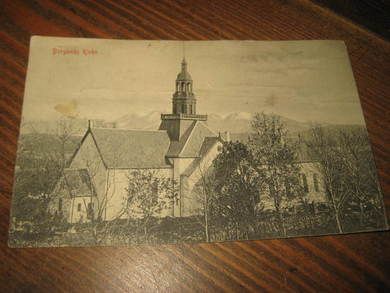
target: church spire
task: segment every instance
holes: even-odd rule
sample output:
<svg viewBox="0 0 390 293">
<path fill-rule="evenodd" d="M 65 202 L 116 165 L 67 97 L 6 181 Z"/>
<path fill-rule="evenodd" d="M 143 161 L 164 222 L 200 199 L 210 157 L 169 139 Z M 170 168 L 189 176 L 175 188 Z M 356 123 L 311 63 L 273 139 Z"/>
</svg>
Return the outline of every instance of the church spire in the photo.
<svg viewBox="0 0 390 293">
<path fill-rule="evenodd" d="M 184 56 L 181 65 L 181 70 L 176 79 L 176 87 L 175 92 L 173 95 L 173 114 L 196 114 L 196 101 L 192 86 L 193 86 L 193 82 L 191 76 L 188 71 L 187 66 L 187 62 Z"/>
<path fill-rule="evenodd" d="M 171 140 L 175 141 L 179 141 L 195 121 L 207 121 L 207 115 L 202 115 L 196 114 L 196 99 L 193 90 L 193 82 L 191 76 L 188 71 L 188 64 L 184 55 L 184 46 L 183 49 L 183 58 L 181 64 L 181 69 L 177 76 L 175 84 L 175 90 L 172 101 L 172 113 L 168 114 L 161 114 L 161 123 L 159 129 L 162 130 L 166 130 Z"/>
<path fill-rule="evenodd" d="M 183 72 L 187 72 L 187 63 L 184 55 L 182 61 L 181 66 L 181 70 L 182 74 Z"/>
</svg>

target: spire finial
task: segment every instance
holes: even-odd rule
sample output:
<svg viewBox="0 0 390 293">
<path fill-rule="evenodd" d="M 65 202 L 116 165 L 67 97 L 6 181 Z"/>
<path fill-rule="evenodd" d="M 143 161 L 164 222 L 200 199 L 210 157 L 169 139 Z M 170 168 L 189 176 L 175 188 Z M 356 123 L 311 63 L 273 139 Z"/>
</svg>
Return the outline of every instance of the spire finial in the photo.
<svg viewBox="0 0 390 293">
<path fill-rule="evenodd" d="M 182 44 L 183 46 L 182 45 L 183 52 L 183 62 L 185 62 L 185 42 L 184 40 Z"/>
<path fill-rule="evenodd" d="M 182 45 L 183 52 L 182 67 L 182 71 L 183 73 L 187 71 L 187 63 L 185 57 L 185 42 L 184 40 L 182 44 L 183 46 Z"/>
</svg>

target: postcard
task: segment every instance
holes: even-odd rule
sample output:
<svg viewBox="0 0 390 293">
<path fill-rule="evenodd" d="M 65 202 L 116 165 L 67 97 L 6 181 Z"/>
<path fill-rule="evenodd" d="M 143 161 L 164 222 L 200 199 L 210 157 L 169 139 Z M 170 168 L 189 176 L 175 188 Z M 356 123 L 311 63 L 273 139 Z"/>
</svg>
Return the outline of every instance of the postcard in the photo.
<svg viewBox="0 0 390 293">
<path fill-rule="evenodd" d="M 142 41 L 47 37 L 33 36 L 31 41 L 17 156 L 10 222 L 9 246 L 16 247 L 122 245 L 243 240 L 347 233 L 388 229 L 384 204 L 357 91 L 345 43 L 340 41 Z"/>
</svg>

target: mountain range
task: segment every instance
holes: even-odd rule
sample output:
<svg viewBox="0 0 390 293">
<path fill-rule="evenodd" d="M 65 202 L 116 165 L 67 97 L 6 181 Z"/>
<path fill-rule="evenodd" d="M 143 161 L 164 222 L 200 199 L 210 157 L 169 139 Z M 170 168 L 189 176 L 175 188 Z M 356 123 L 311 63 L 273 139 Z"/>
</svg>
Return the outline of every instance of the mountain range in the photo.
<svg viewBox="0 0 390 293">
<path fill-rule="evenodd" d="M 254 116 L 250 113 L 246 112 L 236 112 L 223 115 L 213 113 L 208 115 L 207 125 L 213 130 L 217 132 L 223 132 L 228 131 L 231 133 L 248 133 L 250 130 L 250 122 Z M 129 114 L 121 117 L 115 121 L 117 128 L 129 128 L 151 130 L 158 129 L 161 119 L 160 112 L 155 111 L 144 115 L 140 114 Z M 291 133 L 304 131 L 310 128 L 310 123 L 301 122 L 281 116 L 279 116 L 282 122 Z"/>
<path fill-rule="evenodd" d="M 235 112 L 223 115 L 212 113 L 208 115 L 207 125 L 217 133 L 227 131 L 234 135 L 247 135 L 251 129 L 251 121 L 253 117 L 253 114 L 246 112 Z M 146 114 L 131 113 L 121 117 L 113 121 L 93 120 L 92 124 L 96 127 L 113 127 L 113 124 L 117 128 L 152 130 L 158 129 L 161 119 L 161 112 L 157 111 L 153 111 Z M 58 127 L 55 121 L 43 121 L 38 120 L 22 123 L 21 134 L 31 133 L 56 133 Z M 302 122 L 285 117 L 279 116 L 280 120 L 286 127 L 290 134 L 293 134 L 307 131 L 311 127 L 311 123 L 307 122 Z M 88 125 L 88 120 L 86 119 L 75 118 L 71 120 L 75 130 L 74 134 L 83 135 Z"/>
</svg>

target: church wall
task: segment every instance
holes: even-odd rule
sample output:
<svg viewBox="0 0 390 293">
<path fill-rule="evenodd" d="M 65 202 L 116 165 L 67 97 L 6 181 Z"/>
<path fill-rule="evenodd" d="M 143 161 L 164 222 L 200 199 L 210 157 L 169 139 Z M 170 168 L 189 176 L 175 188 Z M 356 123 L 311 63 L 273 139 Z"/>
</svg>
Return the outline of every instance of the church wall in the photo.
<svg viewBox="0 0 390 293">
<path fill-rule="evenodd" d="M 106 220 L 112 220 L 118 218 L 128 218 L 129 216 L 127 213 L 123 213 L 125 203 L 126 203 L 127 192 L 129 177 L 132 171 L 138 170 L 142 170 L 155 172 L 156 176 L 163 178 L 172 178 L 173 174 L 172 168 L 166 168 L 162 169 L 108 169 L 107 194 L 107 199 L 106 211 L 104 214 Z M 158 217 L 173 216 L 173 206 L 169 206 L 156 216 Z M 135 218 L 140 217 L 138 209 L 134 206 L 133 208 L 134 212 L 129 215 Z M 164 197 L 164 194 L 161 194 L 161 197 Z"/>
<path fill-rule="evenodd" d="M 179 194 L 180 202 L 174 206 L 174 215 L 177 216 L 181 216 L 181 208 L 183 200 L 182 198 L 183 196 L 183 187 L 184 189 L 181 179 L 181 175 L 186 169 L 194 160 L 194 158 L 173 158 L 173 179 L 178 183 L 180 187 Z"/>
<path fill-rule="evenodd" d="M 306 163 L 301 163 L 301 173 L 305 174 L 308 186 L 308 191 L 307 197 L 309 202 L 313 202 L 318 203 L 323 202 L 327 202 L 326 192 L 322 172 L 321 174 L 320 164 L 315 162 L 304 162 Z M 316 174 L 318 179 L 318 191 L 315 190 L 314 181 L 314 174 Z"/>
<path fill-rule="evenodd" d="M 107 170 L 96 147 L 96 146 L 91 134 L 89 133 L 84 140 L 77 153 L 70 164 L 70 168 L 79 169 L 85 168 L 88 172 L 95 187 L 100 203 L 106 192 Z M 94 204 L 95 214 L 97 214 L 99 206 Z"/>
<path fill-rule="evenodd" d="M 58 214 L 62 214 L 68 222 L 70 221 L 70 217 L 71 205 L 72 200 L 69 194 L 69 192 L 65 184 L 63 177 L 58 181 L 58 182 L 56 186 L 51 195 L 50 201 L 48 207 L 49 213 L 53 214 L 53 216 L 56 212 Z M 60 200 L 61 202 L 61 210 L 60 207 Z"/>
<path fill-rule="evenodd" d="M 304 174 L 306 178 L 307 185 L 308 191 L 304 197 L 308 203 L 313 203 L 317 204 L 322 203 L 328 203 L 324 182 L 319 163 L 315 162 L 303 162 L 299 163 L 300 167 L 300 176 L 299 181 L 302 187 L 304 185 L 303 183 L 302 174 Z M 264 206 L 265 210 L 270 210 L 274 209 L 274 205 L 273 200 L 266 196 L 268 194 L 261 194 L 261 201 Z M 300 205 L 301 203 L 299 199 L 293 199 L 289 202 L 283 202 L 282 206 L 288 206 L 290 207 Z M 314 176 L 316 173 L 318 184 L 318 190 L 316 190 L 314 182 Z"/>
<path fill-rule="evenodd" d="M 95 209 L 96 209 L 96 207 L 97 203 L 98 205 L 96 197 L 91 200 L 91 197 L 76 197 L 72 198 L 72 203 L 68 222 L 73 223 L 82 223 L 89 222 L 88 215 L 87 216 L 88 203 L 92 203 Z"/>
<path fill-rule="evenodd" d="M 219 142 L 214 145 L 210 150 L 203 158 L 200 162 L 199 167 L 189 176 L 181 176 L 182 186 L 182 207 L 181 205 L 182 216 L 187 216 L 196 215 L 202 213 L 202 204 L 204 200 L 203 185 L 202 176 L 207 176 L 207 172 L 212 164 L 213 161 L 218 154 L 221 143 Z"/>
<path fill-rule="evenodd" d="M 202 177 L 206 173 L 212 162 L 218 154 L 220 143 L 218 143 L 209 152 L 200 163 L 199 168 L 194 171 L 190 176 L 181 176 L 182 193 L 181 212 L 181 216 L 188 216 L 200 214 L 202 213 L 202 205 L 204 198 Z M 321 173 L 320 166 L 317 162 L 305 162 L 300 164 L 301 168 L 300 173 L 305 174 L 307 183 L 308 191 L 306 197 L 309 203 L 326 203 L 327 199 L 323 176 Z M 267 208 L 272 208 L 273 206 L 269 199 L 263 196 L 263 200 Z M 314 182 L 314 173 L 317 177 L 317 191 Z"/>
<path fill-rule="evenodd" d="M 52 197 L 49 203 L 48 209 L 51 214 L 62 214 L 68 223 L 77 223 L 81 221 L 84 222 L 88 221 L 87 216 L 87 206 L 89 202 L 92 202 L 94 207 L 98 205 L 96 196 L 92 198 L 88 196 L 82 197 L 71 197 L 67 186 L 63 177 L 62 177 L 51 195 Z M 79 212 L 78 208 L 78 204 L 81 204 Z"/>
</svg>

